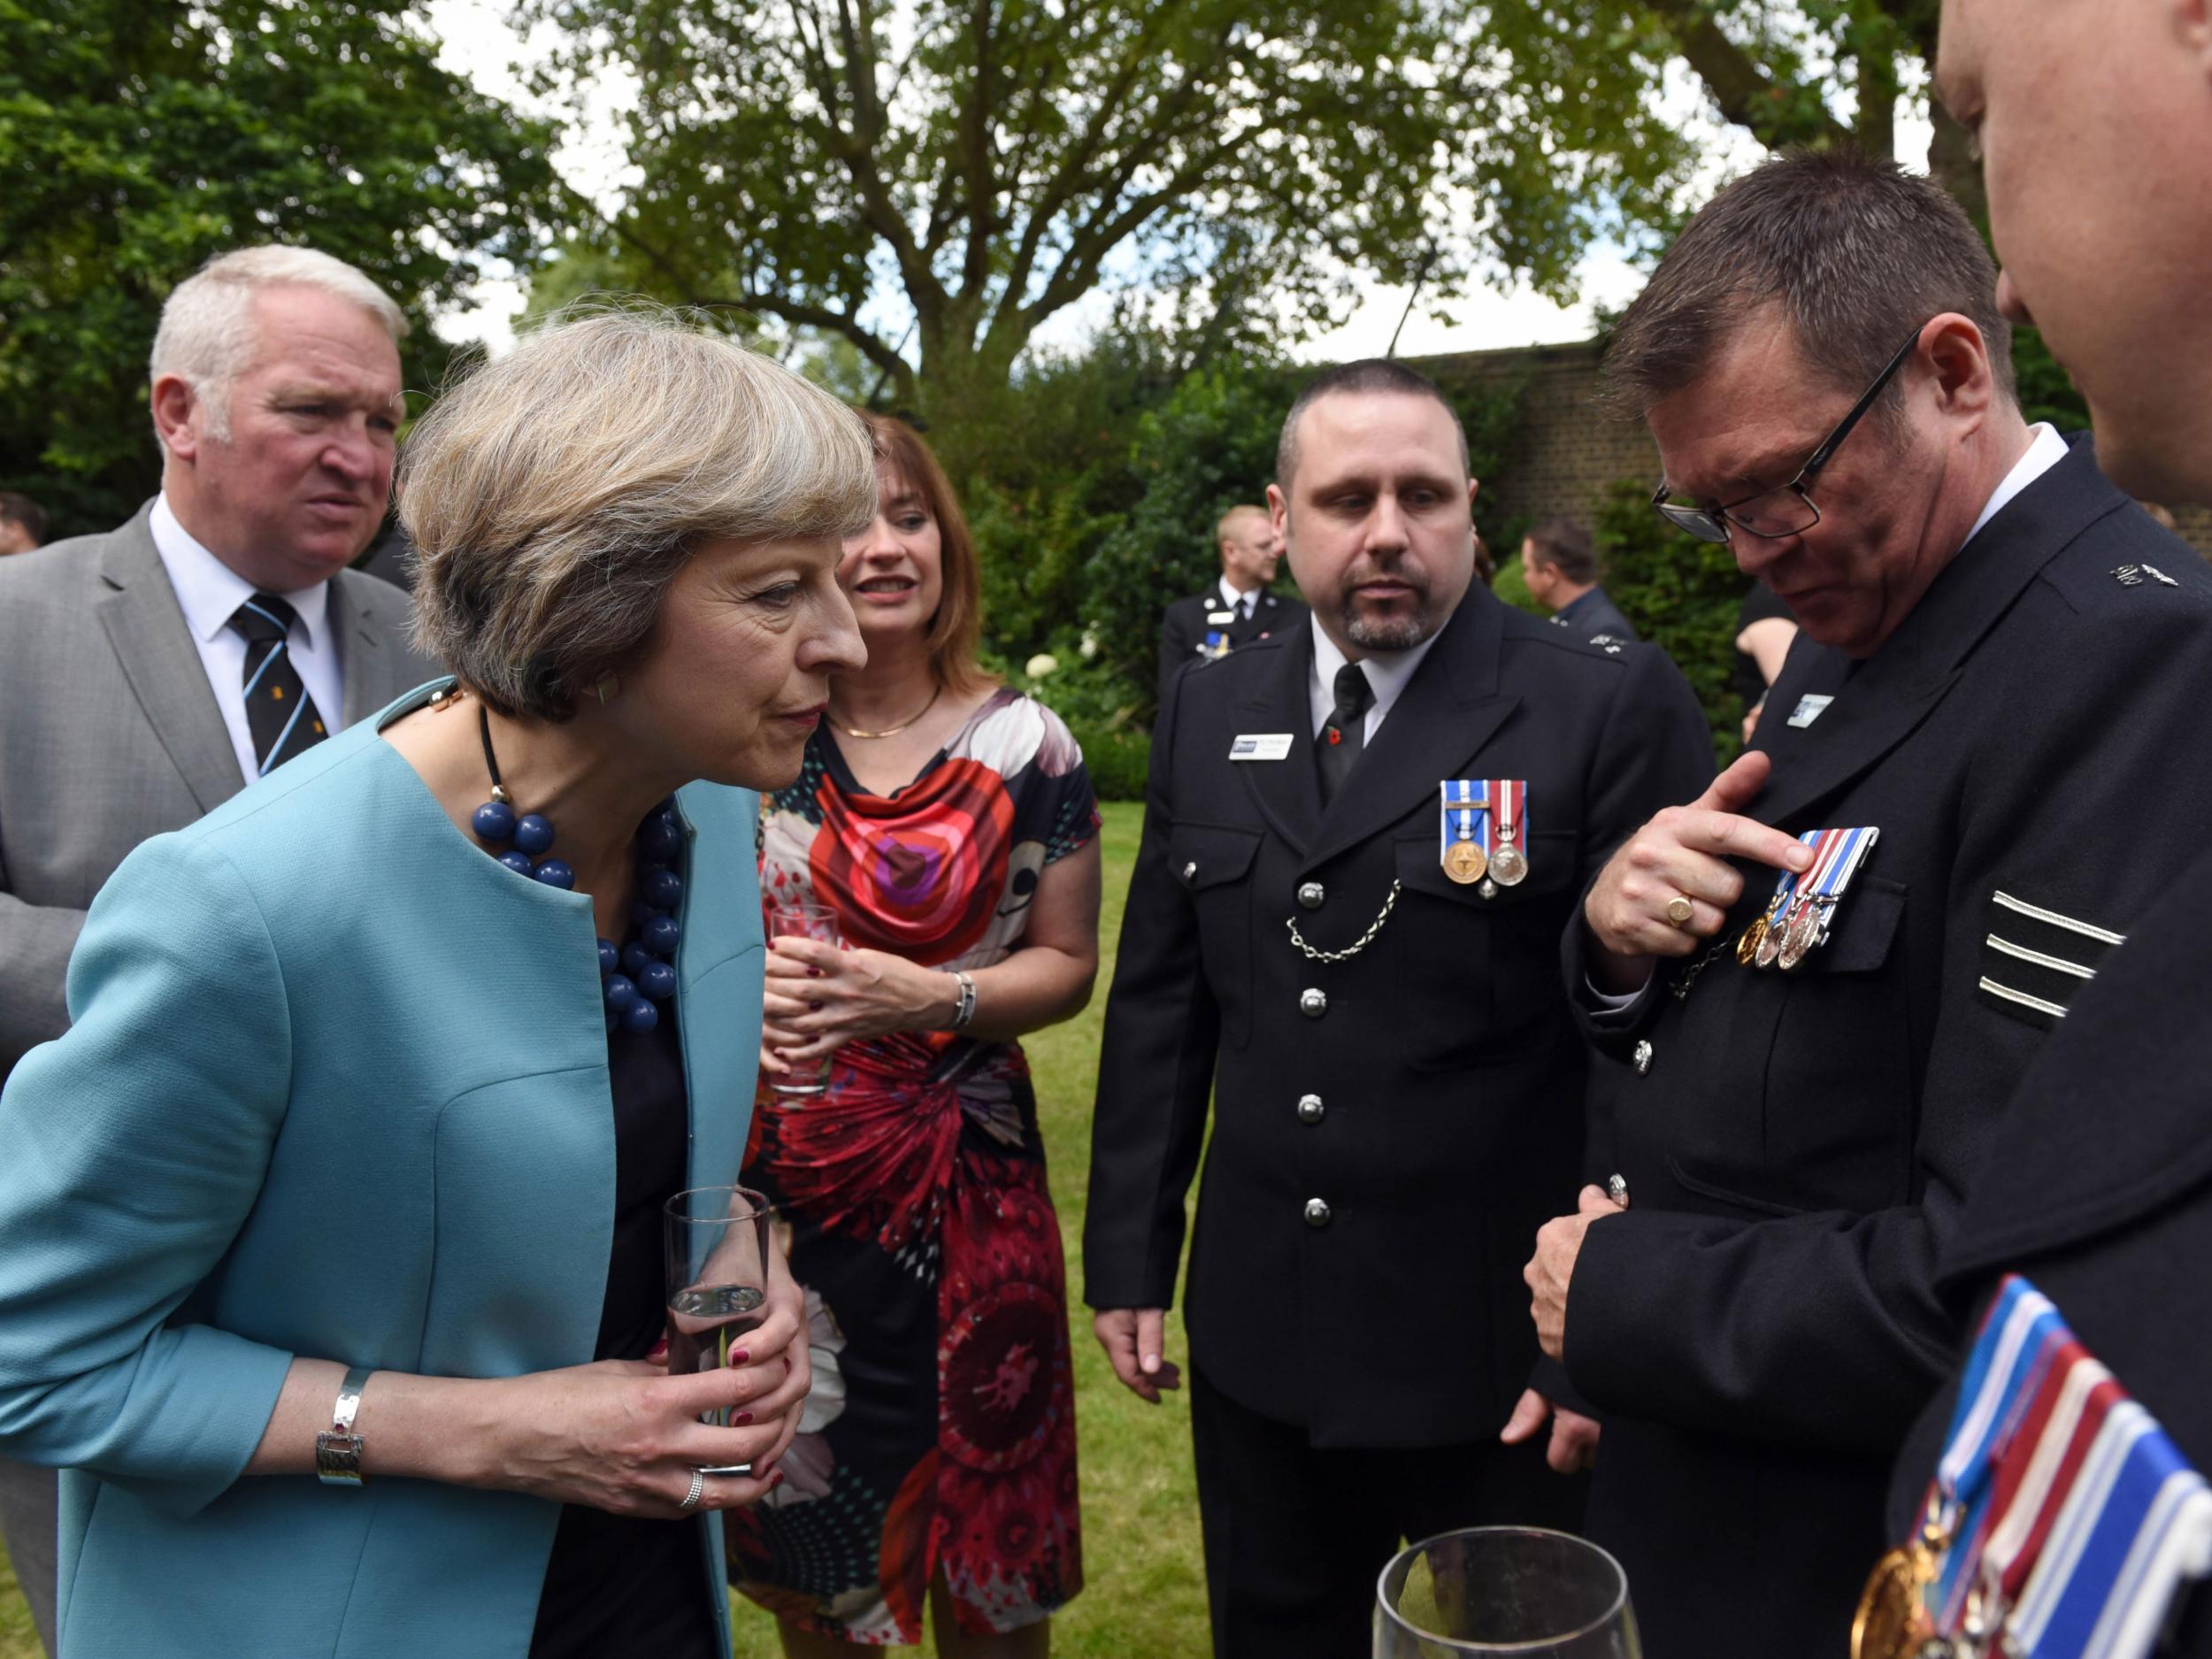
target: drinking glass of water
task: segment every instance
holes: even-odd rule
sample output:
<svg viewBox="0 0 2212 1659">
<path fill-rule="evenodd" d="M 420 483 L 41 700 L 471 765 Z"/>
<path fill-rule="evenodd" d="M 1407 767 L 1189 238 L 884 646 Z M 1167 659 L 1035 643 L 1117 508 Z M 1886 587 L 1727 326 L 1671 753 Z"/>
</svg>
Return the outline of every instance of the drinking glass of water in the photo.
<svg viewBox="0 0 2212 1659">
<path fill-rule="evenodd" d="M 816 902 L 786 901 L 770 903 L 766 918 L 768 936 L 802 938 L 839 948 L 843 946 L 835 910 Z M 794 1071 L 771 1085 L 775 1093 L 785 1095 L 815 1095 L 826 1092 L 830 1060 L 826 1057 Z"/>
<path fill-rule="evenodd" d="M 1372 1659 L 1457 1659 L 1461 1656 L 1511 1654 L 1517 1659 L 1642 1659 L 1624 1573 L 1612 1555 L 1581 1538 L 1543 1529 L 1501 1526 L 1455 1531 L 1414 1545 L 1395 1555 L 1380 1575 L 1373 1627 Z"/>
<path fill-rule="evenodd" d="M 671 1376 L 711 1371 L 727 1366 L 733 1347 L 764 1323 L 773 1211 L 759 1193 L 736 1187 L 708 1187 L 679 1193 L 664 1205 L 668 1365 Z M 705 1468 L 706 1475 L 749 1475 L 749 1464 Z M 703 1423 L 729 1427 L 729 1409 L 702 1414 Z"/>
</svg>

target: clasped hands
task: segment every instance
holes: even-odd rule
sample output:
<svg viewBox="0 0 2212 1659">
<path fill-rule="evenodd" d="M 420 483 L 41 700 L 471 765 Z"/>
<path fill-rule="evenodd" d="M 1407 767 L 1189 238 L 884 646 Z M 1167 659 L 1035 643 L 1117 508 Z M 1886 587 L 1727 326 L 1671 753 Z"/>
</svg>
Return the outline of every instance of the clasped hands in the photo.
<svg viewBox="0 0 2212 1659">
<path fill-rule="evenodd" d="M 919 965 L 891 953 L 865 949 L 844 949 L 802 938 L 780 937 L 772 941 L 765 964 L 761 1066 L 772 1079 L 818 1064 L 846 1041 L 906 1030 L 937 1029 L 950 1022 L 957 1005 L 957 984 L 949 973 Z"/>
</svg>

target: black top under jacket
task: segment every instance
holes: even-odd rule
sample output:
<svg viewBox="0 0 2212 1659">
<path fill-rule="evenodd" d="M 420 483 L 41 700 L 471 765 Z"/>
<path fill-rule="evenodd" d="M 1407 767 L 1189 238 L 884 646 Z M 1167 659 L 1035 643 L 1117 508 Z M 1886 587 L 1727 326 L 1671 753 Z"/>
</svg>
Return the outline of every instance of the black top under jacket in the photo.
<svg viewBox="0 0 2212 1659">
<path fill-rule="evenodd" d="M 1218 582 L 1202 594 L 1173 601 L 1165 609 L 1161 629 L 1158 695 L 1163 706 L 1166 701 L 1169 682 L 1187 664 L 1202 660 L 1200 654 L 1210 632 L 1225 633 L 1232 650 L 1270 637 L 1284 635 L 1305 623 L 1309 609 L 1300 601 L 1262 589 L 1250 616 L 1240 622 L 1217 625 L 1208 622 L 1209 616 L 1226 611 Z"/>
<path fill-rule="evenodd" d="M 1617 841 L 1663 805 L 1697 795 L 1712 773 L 1709 731 L 1685 681 L 1660 651 L 1636 646 L 1613 657 L 1508 607 L 1478 584 L 1448 621 L 1325 810 L 1315 767 L 1310 625 L 1180 674 L 1156 728 L 1147 814 L 1105 1022 L 1084 1250 L 1088 1302 L 1094 1307 L 1168 1307 L 1175 1288 L 1187 1190 L 1216 1102 L 1192 1252 L 1187 1321 L 1193 1359 L 1218 1390 L 1250 1410 L 1305 1428 L 1321 1447 L 1414 1447 L 1486 1440 L 1498 1432 L 1538 1359 L 1522 1271 L 1541 1221 L 1575 1205 L 1586 1056 L 1556 978 L 1556 941 L 1578 894 Z M 1440 865 L 1440 783 L 1455 779 L 1526 780 L 1529 872 L 1519 887 L 1456 886 Z M 1369 946 L 1345 962 L 1312 962 L 1293 946 L 1288 922 L 1318 951 L 1351 948 L 1391 901 L 1396 901 Z M 1285 736 L 1280 760 L 1231 760 L 1239 734 Z"/>
<path fill-rule="evenodd" d="M 1589 1227 L 1569 1293 L 1564 1357 L 1571 1379 L 1607 1414 L 1588 1528 L 1625 1563 L 1652 1659 L 1751 1659 L 1843 1652 L 1857 1592 L 1885 1542 L 1884 1492 L 1900 1441 L 1950 1366 L 1960 1338 L 1959 1308 L 1939 1294 L 1937 1263 L 1954 1244 L 1978 1173 L 2006 1156 L 2005 1105 L 2113 939 L 2171 900 L 2212 819 L 2212 573 L 2104 479 L 2082 439 L 2066 459 L 2016 497 L 1968 544 L 1876 655 L 1858 664 L 1801 635 L 1770 695 L 1755 744 L 1774 756 L 1774 774 L 1751 814 L 1786 831 L 1873 825 L 1881 835 L 1837 916 L 1832 939 L 1796 973 L 1754 971 L 1723 954 L 1678 998 L 1682 969 L 1671 965 L 1624 1014 L 1585 1015 L 1593 1036 L 1640 1062 L 1594 1159 L 1626 1178 L 1633 1209 Z M 1775 873 L 1754 868 L 1725 935 L 1732 941 L 1768 902 Z M 1565 940 L 1570 984 L 1584 984 L 1586 934 L 1578 926 Z"/>
</svg>

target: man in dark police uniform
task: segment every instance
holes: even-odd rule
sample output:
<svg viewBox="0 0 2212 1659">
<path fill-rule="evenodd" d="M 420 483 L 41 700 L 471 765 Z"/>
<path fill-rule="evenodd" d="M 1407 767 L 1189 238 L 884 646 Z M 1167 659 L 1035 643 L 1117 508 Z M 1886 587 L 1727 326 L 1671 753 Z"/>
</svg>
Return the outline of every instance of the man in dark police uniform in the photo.
<svg viewBox="0 0 2212 1659">
<path fill-rule="evenodd" d="M 1957 119 L 1981 132 L 1990 163 L 1992 228 L 2006 268 L 1999 293 L 2010 315 L 2037 323 L 2088 400 L 2106 463 L 2116 480 L 2149 500 L 2212 504 L 2212 311 L 2202 281 L 2212 256 L 2212 202 L 2201 187 L 2212 144 L 2212 30 L 2200 6 L 1955 0 L 1945 8 L 1937 89 Z M 2197 1471 L 2212 1472 L 2212 1067 L 2203 1033 L 2212 1004 L 2212 858 L 2185 868 L 2165 860 L 2162 888 L 2121 945 L 2096 951 L 2096 973 L 2026 1079 L 1980 1170 L 1938 1281 L 1950 1305 L 1978 1320 L 2001 1274 L 2020 1272 L 2053 1302 L 2080 1342 L 2159 1423 Z M 1898 1463 L 1889 1536 L 1901 1541 L 1916 1527 L 1957 1393 L 1949 1386 L 1931 1405 Z M 2171 1653 L 2212 1655 L 2212 1593 L 2199 1586 L 2181 1610 Z M 2200 743 L 2165 757 L 2163 784 L 2201 809 L 2208 766 Z M 2189 681 L 2200 721 L 2212 717 L 2201 681 Z M 2166 644 L 2144 640 L 2150 673 Z"/>
<path fill-rule="evenodd" d="M 1611 848 L 1663 802 L 1694 792 L 1712 771 L 1708 729 L 1684 681 L 1661 652 L 1634 646 L 1615 657 L 1502 604 L 1476 582 L 1464 435 L 1435 387 L 1400 365 L 1375 361 L 1330 371 L 1307 389 L 1286 419 L 1272 504 L 1311 622 L 1179 674 L 1157 722 L 1146 821 L 1107 1012 L 1085 1247 L 1087 1297 L 1118 1375 L 1148 1400 L 1179 1382 L 1162 1340 L 1211 1091 L 1218 1103 L 1189 1274 L 1193 1421 L 1216 1654 L 1223 1659 L 1338 1659 L 1366 1649 L 1376 1575 L 1402 1539 L 1486 1520 L 1575 1524 L 1581 1487 L 1545 1470 L 1585 1461 L 1593 1425 L 1523 1398 L 1538 1356 L 1517 1274 L 1528 1237 L 1577 1186 L 1586 1056 L 1556 979 L 1557 940 L 1581 889 Z M 1517 1405 L 1517 1445 L 1498 1443 Z"/>
<path fill-rule="evenodd" d="M 1949 1363 L 1959 1325 L 1937 1292 L 1937 1265 L 2014 1087 L 2115 937 L 2171 897 L 2173 878 L 2212 823 L 2212 574 L 2098 472 L 2089 445 L 2022 422 L 1990 261 L 1972 226 L 1936 185 L 1880 163 L 1829 154 L 1775 160 L 1721 194 L 1687 228 L 1615 335 L 1614 384 L 1647 414 L 1666 473 L 1656 505 L 1714 540 L 1786 600 L 1803 627 L 1747 755 L 1696 804 L 1659 815 L 1608 863 L 1567 938 L 1567 968 L 1591 1033 L 1636 1070 L 1594 1165 L 1615 1178 L 1541 1232 L 1529 1271 L 1540 1335 L 1606 1422 L 1588 1531 L 1624 1560 L 1651 1659 L 1844 1654 L 1866 1567 L 1886 1544 L 1882 1499 L 1895 1448 Z"/>
<path fill-rule="evenodd" d="M 1283 550 L 1282 539 L 1264 508 L 1241 503 L 1227 510 L 1217 522 L 1217 539 L 1222 570 L 1220 580 L 1204 592 L 1173 601 L 1164 612 L 1160 637 L 1159 698 L 1164 703 L 1170 681 L 1189 663 L 1226 655 L 1233 649 L 1289 629 L 1303 619 L 1307 608 L 1296 599 L 1286 600 L 1271 592 Z"/>
</svg>

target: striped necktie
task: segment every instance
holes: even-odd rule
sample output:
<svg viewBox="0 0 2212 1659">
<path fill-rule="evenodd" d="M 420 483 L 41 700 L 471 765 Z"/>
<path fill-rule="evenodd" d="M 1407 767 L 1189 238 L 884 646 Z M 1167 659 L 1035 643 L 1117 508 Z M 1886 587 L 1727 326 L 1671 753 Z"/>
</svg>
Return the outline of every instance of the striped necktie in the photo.
<svg viewBox="0 0 2212 1659">
<path fill-rule="evenodd" d="M 323 720 L 290 658 L 288 637 L 298 617 L 291 605 L 281 597 L 257 592 L 232 616 L 228 625 L 248 641 L 243 670 L 244 703 L 260 777 L 265 776 L 285 759 L 298 755 L 327 735 Z"/>
</svg>

